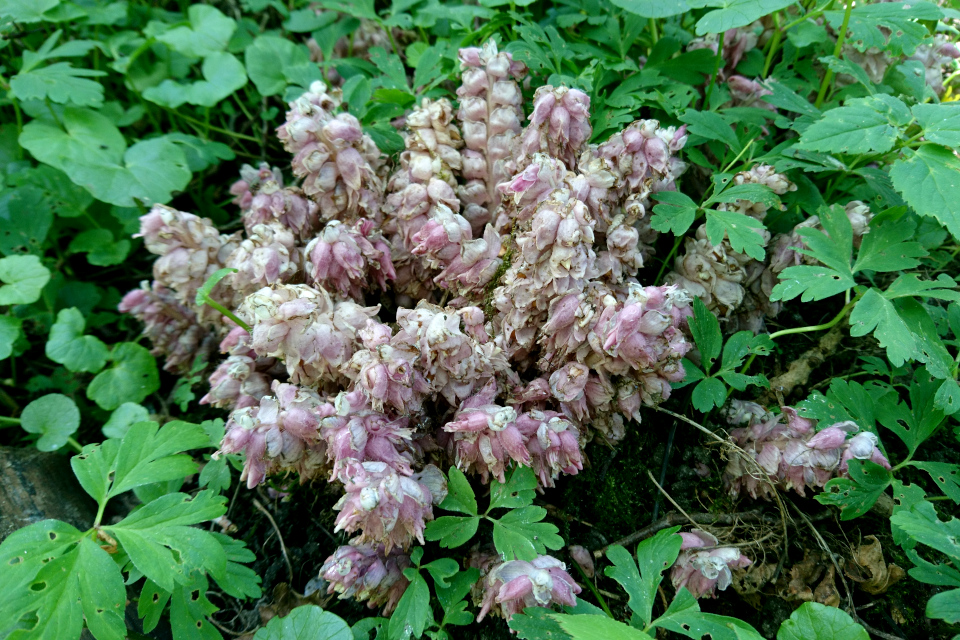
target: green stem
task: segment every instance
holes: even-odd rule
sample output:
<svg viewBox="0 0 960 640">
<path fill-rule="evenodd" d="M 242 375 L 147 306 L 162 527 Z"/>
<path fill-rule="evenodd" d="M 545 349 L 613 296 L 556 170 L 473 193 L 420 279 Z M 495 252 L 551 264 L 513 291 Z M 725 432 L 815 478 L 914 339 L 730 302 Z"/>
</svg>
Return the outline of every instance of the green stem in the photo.
<svg viewBox="0 0 960 640">
<path fill-rule="evenodd" d="M 230 311 L 221 304 L 207 297 L 206 303 L 226 317 L 230 319 L 249 333 L 252 333 L 252 327 L 239 318 L 232 312 Z"/>
<path fill-rule="evenodd" d="M 585 573 L 582 567 L 575 560 L 573 564 L 574 564 L 583 578 L 583 582 L 586 583 L 589 588 L 596 597 L 605 613 L 612 619 L 615 619 L 609 607 L 593 582 Z"/>
<path fill-rule="evenodd" d="M 774 57 L 779 49 L 783 31 L 780 28 L 780 13 L 776 12 L 773 17 L 775 26 L 775 29 L 770 48 L 767 54 L 762 72 L 761 77 L 766 78 L 768 74 Z"/>
<path fill-rule="evenodd" d="M 0 428 L 3 428 L 20 425 L 21 424 L 21 420 L 17 418 L 5 417 L 0 417 Z"/>
<path fill-rule="evenodd" d="M 721 65 L 723 48 L 724 42 L 725 32 L 720 32 L 718 40 L 718 47 L 714 70 L 712 74 L 711 79 L 706 91 L 703 104 L 701 109 L 710 110 L 710 99 L 715 82 Z"/>
<path fill-rule="evenodd" d="M 683 236 L 677 236 L 672 248 L 665 258 L 655 281 L 654 286 L 658 286 L 672 258 L 676 253 L 683 239 Z"/>
<path fill-rule="evenodd" d="M 251 136 L 230 131 L 225 129 L 210 125 L 186 115 L 168 107 L 161 107 L 172 114 L 198 127 L 208 127 L 209 131 L 213 131 L 233 138 L 255 142 L 259 144 L 260 140 Z"/>
<path fill-rule="evenodd" d="M 844 44 L 853 6 L 852 0 L 848 0 L 846 6 L 843 20 L 834 51 L 834 57 L 839 58 Z M 827 69 L 820 87 L 818 93 L 815 103 L 815 107 L 819 109 L 823 103 L 827 90 L 831 83 L 833 76 L 833 70 Z"/>
<path fill-rule="evenodd" d="M 76 440 L 72 437 L 67 437 L 67 444 L 72 448 L 78 453 L 82 452 L 82 445 Z"/>
<path fill-rule="evenodd" d="M 649 25 L 651 32 L 651 51 L 658 42 L 659 40 L 658 30 L 657 26 L 657 22 L 655 18 L 649 18 Z"/>
</svg>

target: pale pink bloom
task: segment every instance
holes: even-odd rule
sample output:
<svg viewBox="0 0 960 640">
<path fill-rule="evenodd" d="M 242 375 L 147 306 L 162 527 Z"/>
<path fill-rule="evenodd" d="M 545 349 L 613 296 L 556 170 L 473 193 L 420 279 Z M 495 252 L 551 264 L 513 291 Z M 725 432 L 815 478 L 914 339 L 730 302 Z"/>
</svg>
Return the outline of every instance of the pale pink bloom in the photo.
<svg viewBox="0 0 960 640">
<path fill-rule="evenodd" d="M 429 488 L 414 476 L 399 474 L 383 461 L 365 462 L 354 461 L 346 463 L 341 475 L 346 493 L 333 508 L 339 512 L 334 531 L 360 532 L 354 540 L 361 543 L 380 543 L 384 545 L 387 554 L 394 548 L 408 549 L 415 538 L 423 545 L 423 530 L 426 522 L 433 519 L 432 504 L 441 501 L 444 496 L 433 496 Z"/>
<path fill-rule="evenodd" d="M 683 539 L 680 553 L 671 571 L 671 580 L 676 590 L 685 587 L 697 598 L 703 597 L 714 598 L 717 590 L 724 590 L 731 585 L 732 577 L 732 569 L 744 568 L 753 563 L 750 559 L 742 555 L 736 547 L 719 547 L 717 538 L 711 534 L 696 529 L 688 533 L 684 532 L 679 534 Z"/>
<path fill-rule="evenodd" d="M 483 481 L 488 482 L 491 474 L 500 482 L 505 482 L 506 464 L 512 459 L 519 464 L 530 465 L 530 455 L 524 443 L 524 437 L 517 425 L 517 412 L 511 407 L 505 407 L 495 404 L 497 390 L 495 381 L 491 380 L 479 393 L 464 400 L 453 420 L 443 427 L 444 431 L 451 434 L 447 447 L 450 454 L 455 460 L 459 469 L 480 474 Z"/>
<path fill-rule="evenodd" d="M 592 130 L 589 121 L 590 98 L 580 90 L 563 87 L 555 88 L 549 85 L 538 87 L 534 95 L 533 110 L 529 117 L 529 123 L 522 133 L 521 156 L 518 165 L 524 166 L 535 153 L 543 152 L 562 161 L 568 167 L 574 167 L 581 147 L 590 137 Z"/>
<path fill-rule="evenodd" d="M 362 299 L 364 290 L 371 289 L 376 283 L 385 291 L 388 281 L 396 278 L 389 245 L 375 229 L 373 221 L 362 218 L 352 226 L 335 221 L 328 222 L 322 232 L 309 243 L 304 250 L 306 257 L 306 272 L 308 282 L 338 292 L 341 296 Z"/>
<path fill-rule="evenodd" d="M 739 75 L 733 75 L 727 81 L 727 85 L 730 90 L 733 106 L 754 107 L 765 109 L 775 112 L 777 108 L 763 100 L 764 96 L 772 95 L 773 92 L 765 87 L 759 82 Z"/>
<path fill-rule="evenodd" d="M 496 190 L 497 185 L 515 174 L 520 141 L 522 110 L 522 95 L 517 81 L 522 79 L 526 72 L 525 66 L 512 58 L 509 53 L 499 52 L 494 41 L 488 40 L 482 47 L 461 49 L 459 53 L 462 74 L 462 86 L 456 91 L 461 103 L 456 117 L 460 120 L 465 148 L 462 152 L 463 164 L 462 176 L 467 182 L 459 190 L 459 198 L 464 204 L 463 214 L 477 235 L 491 219 L 500 203 L 500 193 Z"/>
<path fill-rule="evenodd" d="M 188 373 L 192 365 L 195 357 L 211 352 L 214 340 L 199 323 L 193 308 L 180 303 L 174 293 L 155 280 L 151 287 L 145 280 L 139 289 L 134 289 L 125 295 L 118 306 L 120 313 L 129 313 L 144 323 L 143 335 L 147 336 L 152 344 L 151 354 L 165 357 L 164 370 L 176 373 Z"/>
<path fill-rule="evenodd" d="M 350 598 L 360 602 L 367 601 L 367 606 L 372 609 L 382 607 L 382 615 L 390 616 L 410 582 L 403 576 L 403 570 L 411 565 L 409 555 L 397 548 L 392 549 L 390 553 L 386 553 L 383 545 L 351 544 L 340 547 L 326 560 L 320 570 L 320 575 L 328 584 L 327 594 L 339 593 L 339 599 Z"/>
<path fill-rule="evenodd" d="M 483 578 L 483 594 L 482 607 L 476 619 L 480 622 L 489 612 L 508 620 L 528 607 L 548 607 L 555 604 L 575 607 L 577 594 L 582 590 L 567 572 L 564 564 L 551 556 L 539 556 L 532 561 L 512 560 L 494 566 Z"/>
<path fill-rule="evenodd" d="M 530 455 L 530 465 L 539 479 L 541 487 L 554 487 L 554 481 L 561 472 L 570 475 L 576 475 L 582 468 L 580 433 L 574 424 L 557 412 L 533 410 L 518 416 L 516 422 L 517 427 L 526 439 L 526 447 Z"/>
<path fill-rule="evenodd" d="M 245 480 L 249 489 L 257 486 L 266 476 L 291 471 L 298 473 L 301 484 L 323 474 L 326 458 L 325 446 L 318 431 L 321 418 L 334 412 L 333 405 L 325 404 L 313 390 L 289 384 L 274 382 L 273 395 L 261 398 L 258 405 L 234 410 L 226 426 L 226 432 L 220 449 L 221 453 L 245 453 L 245 459 L 241 480 Z"/>
<path fill-rule="evenodd" d="M 257 224 L 278 224 L 290 230 L 298 239 L 303 240 L 312 237 L 319 227 L 319 207 L 314 201 L 306 197 L 302 190 L 296 187 L 281 188 L 282 184 L 270 181 L 261 185 L 255 194 L 251 198 L 250 204 L 243 212 L 243 221 L 248 234 Z"/>
<path fill-rule="evenodd" d="M 242 408 L 256 405 L 264 396 L 269 395 L 272 378 L 265 373 L 258 371 L 257 358 L 241 355 L 230 355 L 227 359 L 220 363 L 209 378 L 210 391 L 199 400 L 200 404 L 208 404 L 221 408 Z"/>
<path fill-rule="evenodd" d="M 225 266 L 239 270 L 230 277 L 231 288 L 242 294 L 249 294 L 263 287 L 290 281 L 299 273 L 302 260 L 293 232 L 277 223 L 269 224 L 258 224 L 249 230 L 247 238 L 241 241 L 225 260 Z"/>
<path fill-rule="evenodd" d="M 592 578 L 595 574 L 595 568 L 592 555 L 585 547 L 578 545 L 572 545 L 567 548 L 571 558 L 578 564 L 588 578 Z"/>
<path fill-rule="evenodd" d="M 351 460 L 384 462 L 399 473 L 409 475 L 413 473 L 412 465 L 415 461 L 412 439 L 413 432 L 409 427 L 409 418 L 389 415 L 374 410 L 367 404 L 356 407 L 347 402 L 339 402 L 334 405 L 339 412 L 322 420 L 321 437 L 327 442 L 327 455 L 334 464 L 331 473 L 331 481 L 339 477 Z"/>
<path fill-rule="evenodd" d="M 272 183 L 271 188 L 278 189 L 283 186 L 283 179 L 281 171 L 278 167 L 271 168 L 268 163 L 263 162 L 256 168 L 248 164 L 242 164 L 240 171 L 241 179 L 231 185 L 229 192 L 235 196 L 233 203 L 239 206 L 244 212 L 250 208 L 256 192 L 267 187 L 267 185 Z"/>
</svg>

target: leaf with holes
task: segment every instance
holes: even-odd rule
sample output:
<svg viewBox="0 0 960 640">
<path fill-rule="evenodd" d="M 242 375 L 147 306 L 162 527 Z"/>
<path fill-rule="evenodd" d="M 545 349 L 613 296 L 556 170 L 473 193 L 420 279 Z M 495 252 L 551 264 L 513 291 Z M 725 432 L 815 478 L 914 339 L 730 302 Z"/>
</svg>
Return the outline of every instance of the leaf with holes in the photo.
<svg viewBox="0 0 960 640">
<path fill-rule="evenodd" d="M 226 499 L 210 491 L 202 491 L 194 498 L 182 493 L 169 494 L 155 499 L 116 524 L 103 527 L 109 534 L 118 540 L 136 568 L 162 588 L 172 593 L 175 584 L 188 584 L 191 580 L 191 573 L 196 570 L 208 572 L 215 575 L 225 575 L 227 559 L 224 549 L 211 533 L 191 526 L 217 518 L 226 512 Z"/>
<path fill-rule="evenodd" d="M 960 466 L 953 464 L 934 462 L 910 462 L 911 466 L 918 468 L 926 472 L 937 485 L 945 495 L 958 504 L 960 504 Z"/>
<path fill-rule="evenodd" d="M 173 588 L 170 599 L 170 625 L 172 633 L 178 640 L 221 640 L 222 636 L 207 618 L 220 609 L 207 599 L 208 583 L 207 578 L 200 574 L 194 574 L 191 581 L 186 584 Z"/>
<path fill-rule="evenodd" d="M 31 184 L 27 184 L 18 188 L 4 190 L 0 195 L 0 253 L 7 255 L 18 255 L 23 252 L 42 255 L 45 241 L 53 221 L 53 213 L 48 195 L 43 189 Z"/>
<path fill-rule="evenodd" d="M 700 640 L 705 637 L 709 637 L 713 640 L 761 640 L 761 636 L 750 625 L 735 618 L 701 612 L 697 600 L 686 588 L 682 587 L 664 614 L 652 622 L 654 626 L 669 630 L 684 636 Z"/>
<path fill-rule="evenodd" d="M 899 393 L 888 393 L 878 399 L 876 409 L 877 419 L 883 426 L 895 433 L 906 446 L 911 458 L 919 446 L 933 435 L 944 421 L 945 417 L 944 413 L 936 407 L 935 395 L 940 383 L 921 368 L 915 374 L 909 390 L 910 405 L 899 401 Z"/>
<path fill-rule="evenodd" d="M 889 470 L 870 460 L 850 460 L 848 467 L 849 478 L 833 478 L 825 486 L 823 492 L 814 498 L 822 504 L 836 506 L 841 509 L 840 520 L 849 520 L 863 515 L 869 511 L 883 492 L 891 483 L 892 475 Z"/>
<path fill-rule="evenodd" d="M 522 507 L 532 504 L 535 494 L 535 490 L 538 485 L 536 477 L 530 467 L 518 466 L 512 472 L 506 483 L 491 483 L 491 497 L 489 509 Z"/>
<path fill-rule="evenodd" d="M 0 604 L 0 620 L 20 622 L 19 629 L 10 637 L 31 638 L 78 638 L 85 624 L 97 640 L 121 640 L 126 637 L 124 610 L 126 595 L 120 570 L 109 554 L 87 537 L 72 540 L 71 548 L 43 564 L 31 579 L 11 594 L 12 598 Z"/>
<path fill-rule="evenodd" d="M 933 2 L 898 2 L 866 5 L 857 4 L 850 14 L 847 42 L 862 52 L 871 48 L 875 48 L 887 51 L 895 57 L 913 54 L 917 47 L 928 34 L 927 28 L 920 20 L 938 20 L 944 14 Z M 840 30 L 844 21 L 844 11 L 825 11 L 824 16 L 834 30 Z M 896 35 L 886 35 L 891 32 Z"/>
</svg>

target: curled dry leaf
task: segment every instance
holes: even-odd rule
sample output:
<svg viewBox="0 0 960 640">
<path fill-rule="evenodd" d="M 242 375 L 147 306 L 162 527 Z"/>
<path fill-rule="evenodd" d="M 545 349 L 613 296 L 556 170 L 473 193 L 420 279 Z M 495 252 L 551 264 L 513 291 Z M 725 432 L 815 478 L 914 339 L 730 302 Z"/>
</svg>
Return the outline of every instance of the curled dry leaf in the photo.
<svg viewBox="0 0 960 640">
<path fill-rule="evenodd" d="M 874 535 L 866 536 L 867 544 L 861 544 L 853 550 L 853 558 L 846 562 L 844 573 L 851 579 L 859 584 L 861 589 L 875 596 L 884 593 L 887 589 L 905 576 L 904 570 L 896 564 L 887 564 L 884 559 L 881 543 Z"/>
<path fill-rule="evenodd" d="M 836 608 L 840 606 L 841 600 L 840 595 L 835 583 L 835 567 L 831 564 L 827 566 L 826 574 L 823 579 L 813 592 L 814 601 L 824 605 Z"/>
</svg>

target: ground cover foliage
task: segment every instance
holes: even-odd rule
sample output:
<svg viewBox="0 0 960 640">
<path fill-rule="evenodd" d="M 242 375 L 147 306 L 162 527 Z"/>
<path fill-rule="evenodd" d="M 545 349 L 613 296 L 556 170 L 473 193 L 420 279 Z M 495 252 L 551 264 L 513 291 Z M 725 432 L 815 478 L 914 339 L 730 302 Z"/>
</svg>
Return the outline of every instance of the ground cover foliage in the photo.
<svg viewBox="0 0 960 640">
<path fill-rule="evenodd" d="M 956 281 L 960 236 L 958 12 L 951 4 L 774 0 L 353 2 L 0 0 L 0 405 L 0 444 L 58 453 L 98 508 L 93 522 L 44 521 L 20 529 L 0 543 L 0 638 L 136 637 L 359 638 L 881 638 L 953 637 L 960 622 L 960 428 L 960 295 Z"/>
</svg>

